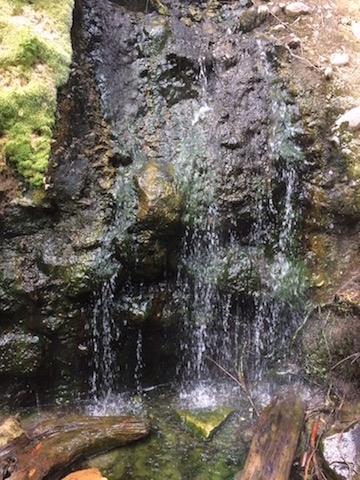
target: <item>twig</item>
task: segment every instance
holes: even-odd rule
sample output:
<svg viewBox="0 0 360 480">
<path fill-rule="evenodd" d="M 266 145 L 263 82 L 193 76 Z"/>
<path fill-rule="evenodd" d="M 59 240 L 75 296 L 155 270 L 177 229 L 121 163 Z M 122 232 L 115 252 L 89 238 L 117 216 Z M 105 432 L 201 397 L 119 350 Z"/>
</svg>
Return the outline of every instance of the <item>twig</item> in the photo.
<svg viewBox="0 0 360 480">
<path fill-rule="evenodd" d="M 313 450 L 310 455 L 309 455 L 305 466 L 304 479 L 304 480 L 308 480 L 309 476 L 309 472 L 310 464 L 315 454 L 315 450 Z"/>
<path fill-rule="evenodd" d="M 316 456 L 317 443 L 316 442 L 317 435 L 319 423 L 319 417 L 316 417 L 313 424 L 310 435 L 309 444 L 311 451 L 310 455 L 308 457 L 305 465 L 304 480 L 308 480 L 309 475 L 309 471 L 311 462 L 313 463 L 316 477 L 320 480 L 323 480 L 317 461 Z"/>
<path fill-rule="evenodd" d="M 283 22 L 280 18 L 276 16 L 273 12 L 269 11 L 270 15 L 274 17 L 278 23 L 284 26 L 284 28 L 285 28 L 291 31 L 292 32 L 294 31 L 289 25 Z"/>
<path fill-rule="evenodd" d="M 335 369 L 338 366 L 344 362 L 353 358 L 352 362 L 350 363 L 353 363 L 359 359 L 360 357 L 360 352 L 359 352 L 352 354 L 348 356 L 341 360 L 331 367 L 331 370 Z"/>
<path fill-rule="evenodd" d="M 316 449 L 316 440 L 319 423 L 319 417 L 316 417 L 313 423 L 313 424 L 310 436 L 309 444 L 311 449 L 314 450 Z"/>
<path fill-rule="evenodd" d="M 342 284 L 337 291 L 336 291 L 334 296 L 338 295 L 350 284 L 358 278 L 359 278 L 360 275 L 357 272 L 355 275 L 351 276 L 349 280 Z"/>
<path fill-rule="evenodd" d="M 315 474 L 318 480 L 324 480 L 324 477 L 320 470 L 317 459 L 315 451 L 314 450 L 314 454 L 312 459 L 314 467 L 315 473 Z"/>
<path fill-rule="evenodd" d="M 285 45 L 286 48 L 289 52 L 291 56 L 298 59 L 306 62 L 311 67 L 317 70 L 318 71 L 322 70 L 321 69 L 315 65 L 309 60 L 305 57 L 303 57 L 294 53 L 290 48 L 288 45 Z"/>
<path fill-rule="evenodd" d="M 296 341 L 298 336 L 301 331 L 305 326 L 313 310 L 311 310 L 308 314 L 307 313 L 303 322 L 296 330 L 291 340 L 290 345 L 290 349 L 293 347 Z"/>
<path fill-rule="evenodd" d="M 241 382 L 233 375 L 229 372 L 217 362 L 213 359 L 209 357 L 205 357 L 213 363 L 222 371 L 238 384 L 243 391 L 257 416 L 259 416 L 260 415 L 258 410 L 252 399 L 250 394 L 247 388 L 245 383 Z"/>
</svg>

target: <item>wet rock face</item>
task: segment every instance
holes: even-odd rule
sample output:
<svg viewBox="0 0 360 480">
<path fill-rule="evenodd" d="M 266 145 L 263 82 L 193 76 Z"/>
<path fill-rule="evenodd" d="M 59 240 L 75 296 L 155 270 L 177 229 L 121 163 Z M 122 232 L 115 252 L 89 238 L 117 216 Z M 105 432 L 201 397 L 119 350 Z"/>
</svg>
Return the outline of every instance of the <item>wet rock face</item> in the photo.
<svg viewBox="0 0 360 480">
<path fill-rule="evenodd" d="M 5 238 L 1 245 L 0 306 L 4 331 L 13 331 L 20 317 L 30 335 L 50 347 L 38 350 L 30 343 L 35 362 L 25 371 L 28 378 L 44 362 L 50 365 L 50 382 L 61 390 L 68 380 L 81 377 L 79 370 L 86 370 L 91 351 L 90 324 L 99 301 L 111 303 L 111 314 L 121 329 L 129 319 L 132 355 L 139 325 L 144 325 L 144 350 L 151 360 L 170 358 L 184 311 L 179 307 L 183 286 L 177 283 L 181 255 L 198 250 L 201 236 L 213 237 L 223 249 L 213 263 L 224 270 L 208 281 L 224 292 L 235 292 L 238 299 L 260 288 L 257 265 L 251 254 L 256 244 L 253 225 L 258 220 L 260 204 L 269 224 L 271 239 L 278 237 L 288 180 L 282 173 L 286 162 L 295 158 L 293 146 L 299 144 L 300 120 L 296 106 L 285 93 L 286 84 L 276 77 L 279 60 L 285 53 L 266 41 L 252 38 L 254 29 L 263 27 L 269 18 L 247 2 L 210 5 L 171 2 L 169 16 L 160 15 L 156 10 L 156 2 L 144 13 L 144 2 L 127 3 L 104 0 L 84 0 L 75 12 L 73 42 L 75 51 L 69 83 L 59 94 L 59 107 L 50 163 L 46 179 L 46 195 L 38 202 L 7 205 L 1 221 Z M 229 245 L 229 238 L 237 238 L 247 251 L 235 252 L 239 267 L 233 268 L 234 255 Z M 6 374 L 18 375 L 14 355 Z M 100 293 L 105 284 L 111 284 L 109 298 L 103 299 Z M 123 363 L 128 351 L 119 343 Z M 281 109 L 288 111 L 292 122 L 281 116 Z M 152 306 L 138 314 L 138 304 Z M 291 139 L 282 134 L 291 125 Z M 301 171 L 301 162 L 293 170 Z"/>
<path fill-rule="evenodd" d="M 46 196 L 38 203 L 7 205 L 3 219 L 5 240 L 2 244 L 1 310 L 4 315 L 4 340 L 21 317 L 26 328 L 25 339 L 39 338 L 39 344 L 28 341 L 29 358 L 18 348 L 19 338 L 4 356 L 3 372 L 9 375 L 29 377 L 37 373 L 44 362 L 48 364 L 55 385 L 60 374 L 67 382 L 88 359 L 81 357 L 81 351 L 86 352 L 87 334 L 83 329 L 86 319 L 92 318 L 98 291 L 103 283 L 116 276 L 115 289 L 119 304 L 114 307 L 119 323 L 122 317 L 131 319 L 143 297 L 152 306 L 145 319 L 133 321 L 145 323 L 146 337 L 155 345 L 152 327 L 164 339 L 166 328 L 172 328 L 171 340 L 178 331 L 169 326 L 181 318 L 183 311 L 167 312 L 165 303 L 156 301 L 162 288 L 155 283 L 167 277 L 167 299 L 174 290 L 184 230 L 207 230 L 209 220 L 209 205 L 218 197 L 221 216 L 216 227 L 228 234 L 228 224 L 236 224 L 236 232 L 247 242 L 251 224 L 257 214 L 254 192 L 264 170 L 271 167 L 272 159 L 266 153 L 267 134 L 271 121 L 270 85 L 266 68 L 272 47 L 243 35 L 266 20 L 256 14 L 249 2 L 240 2 L 236 8 L 225 4 L 212 10 L 204 6 L 173 3 L 170 16 L 158 15 L 153 5 L 145 15 L 142 1 L 129 10 L 126 2 L 86 0 L 77 6 L 73 33 L 74 55 L 69 83 L 59 95 L 59 105 L 51 159 L 46 179 Z M 221 285 L 224 290 L 245 290 L 257 282 L 248 278 L 247 266 L 234 274 L 236 286 Z M 131 278 L 135 285 L 124 301 L 120 293 Z M 229 274 L 220 274 L 219 284 L 226 283 Z M 159 350 L 170 352 L 170 345 L 159 344 Z M 19 372 L 16 365 L 24 365 L 25 359 L 31 362 Z M 224 251 L 223 258 L 232 257 Z"/>
</svg>

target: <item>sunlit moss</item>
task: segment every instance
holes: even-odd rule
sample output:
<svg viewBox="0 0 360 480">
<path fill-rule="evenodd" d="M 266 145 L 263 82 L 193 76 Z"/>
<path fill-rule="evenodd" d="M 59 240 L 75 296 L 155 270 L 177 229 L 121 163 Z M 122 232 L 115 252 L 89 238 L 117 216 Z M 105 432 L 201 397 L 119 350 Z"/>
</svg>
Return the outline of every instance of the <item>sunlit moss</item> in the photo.
<svg viewBox="0 0 360 480">
<path fill-rule="evenodd" d="M 50 151 L 50 145 L 56 105 L 56 89 L 67 81 L 71 56 L 70 30 L 72 18 L 73 0 L 66 0 L 62 2 L 51 2 L 47 0 L 0 0 L 0 37 L 2 45 L 0 52 L 0 156 L 0 164 L 5 164 L 23 177 L 31 187 L 38 188 L 42 186 Z"/>
</svg>

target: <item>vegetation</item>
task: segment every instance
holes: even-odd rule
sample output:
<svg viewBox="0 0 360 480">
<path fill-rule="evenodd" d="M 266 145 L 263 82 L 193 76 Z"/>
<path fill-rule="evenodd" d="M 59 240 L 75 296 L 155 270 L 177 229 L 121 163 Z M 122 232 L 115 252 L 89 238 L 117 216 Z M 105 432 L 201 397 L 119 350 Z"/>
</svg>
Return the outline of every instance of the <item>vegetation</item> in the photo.
<svg viewBox="0 0 360 480">
<path fill-rule="evenodd" d="M 72 16 L 73 0 L 68 0 L 61 2 L 51 2 L 47 0 L 0 0 L 0 37 L 2 45 L 0 53 L 0 171 L 9 168 L 18 173 L 33 188 L 42 187 L 48 161 L 56 103 L 56 92 L 58 87 L 67 81 L 71 56 L 70 28 Z"/>
</svg>

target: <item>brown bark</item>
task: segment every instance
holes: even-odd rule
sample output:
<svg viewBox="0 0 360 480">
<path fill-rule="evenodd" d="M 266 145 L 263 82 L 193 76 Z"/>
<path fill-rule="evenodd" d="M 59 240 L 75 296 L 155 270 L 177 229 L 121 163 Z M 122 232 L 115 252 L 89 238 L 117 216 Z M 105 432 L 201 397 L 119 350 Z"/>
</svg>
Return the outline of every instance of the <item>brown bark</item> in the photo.
<svg viewBox="0 0 360 480">
<path fill-rule="evenodd" d="M 236 478 L 239 480 L 288 480 L 304 418 L 305 410 L 305 403 L 299 398 L 294 395 L 290 395 L 285 398 L 275 397 L 262 413 L 257 422 L 250 449 L 243 471 L 238 474 Z"/>
<path fill-rule="evenodd" d="M 43 422 L 14 440 L 0 450 L 0 480 L 10 475 L 10 480 L 40 480 L 49 476 L 61 478 L 67 467 L 76 461 L 89 456 L 106 451 L 139 439 L 149 434 L 149 428 L 147 422 L 138 418 L 122 416 L 104 417 L 68 416 Z"/>
</svg>

